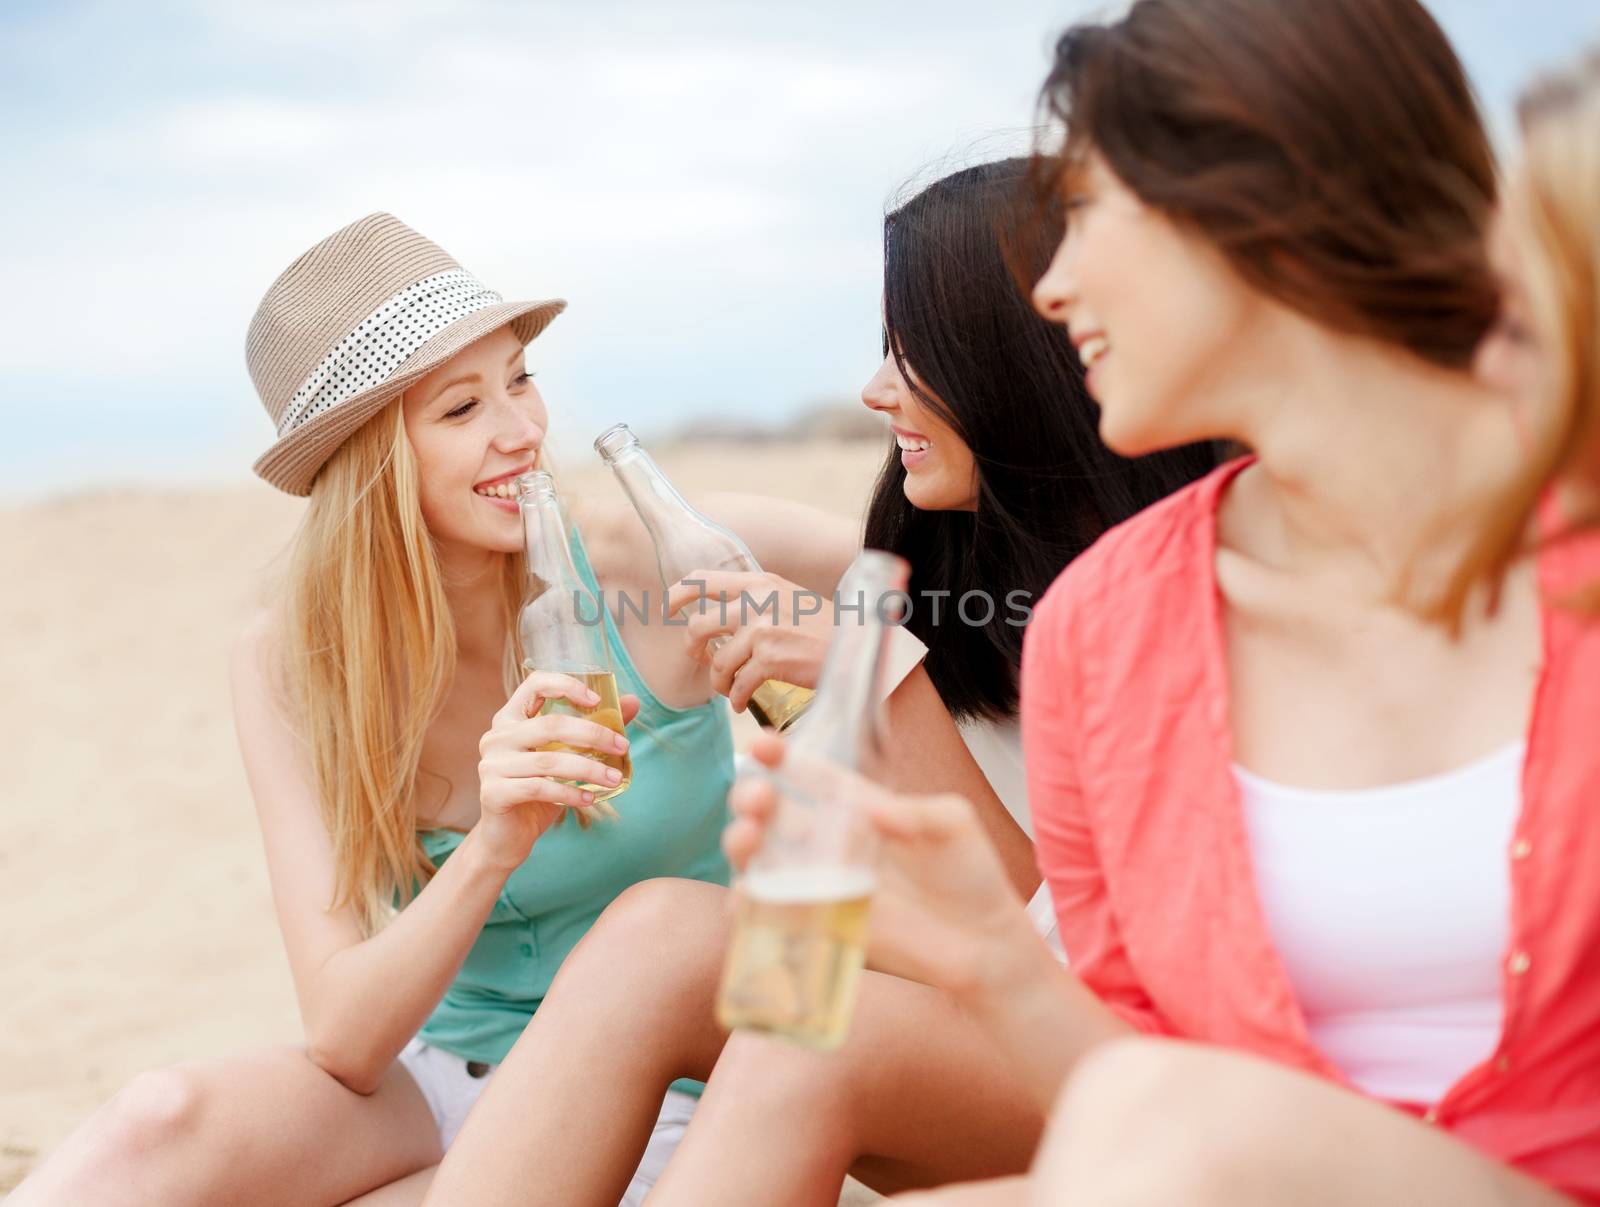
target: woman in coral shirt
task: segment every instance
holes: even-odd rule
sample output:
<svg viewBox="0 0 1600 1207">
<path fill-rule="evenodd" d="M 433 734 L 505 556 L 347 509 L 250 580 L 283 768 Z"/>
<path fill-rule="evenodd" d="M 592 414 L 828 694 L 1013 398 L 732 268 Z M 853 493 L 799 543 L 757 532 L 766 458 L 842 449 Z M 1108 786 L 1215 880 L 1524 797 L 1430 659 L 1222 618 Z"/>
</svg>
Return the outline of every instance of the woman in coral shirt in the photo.
<svg viewBox="0 0 1600 1207">
<path fill-rule="evenodd" d="M 1108 445 L 1125 455 L 1201 438 L 1234 438 L 1256 451 L 1112 531 L 1059 578 L 1029 626 L 1022 678 L 1024 746 L 1042 870 L 1054 896 L 1071 973 L 1040 959 L 991 862 L 975 858 L 961 801 L 880 797 L 873 806 L 891 860 L 870 957 L 949 987 L 1057 1109 L 1031 1180 L 950 1190 L 927 1201 L 1236 1204 L 1557 1204 L 1600 1200 L 1600 627 L 1565 606 L 1574 588 L 1600 575 L 1600 536 L 1569 538 L 1511 566 L 1491 612 L 1480 589 L 1453 630 L 1428 621 L 1492 499 L 1518 475 L 1522 445 L 1509 405 L 1466 372 L 1496 308 L 1482 240 L 1494 188 L 1490 155 L 1461 69 L 1436 25 L 1414 0 L 1140 0 L 1121 23 L 1069 31 L 1044 94 L 1068 131 L 1056 181 L 1073 215 L 1034 301 L 1079 344 Z M 741 786 L 730 852 L 742 858 L 768 801 L 758 787 Z"/>
</svg>

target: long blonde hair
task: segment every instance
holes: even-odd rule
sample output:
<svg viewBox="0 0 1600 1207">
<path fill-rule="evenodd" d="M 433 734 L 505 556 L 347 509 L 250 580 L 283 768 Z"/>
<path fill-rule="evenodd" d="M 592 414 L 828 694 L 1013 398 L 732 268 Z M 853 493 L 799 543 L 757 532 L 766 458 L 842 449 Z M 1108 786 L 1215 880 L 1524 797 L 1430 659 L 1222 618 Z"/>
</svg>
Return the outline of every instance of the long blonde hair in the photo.
<svg viewBox="0 0 1600 1207">
<path fill-rule="evenodd" d="M 1524 136 L 1521 187 L 1508 198 L 1508 212 L 1521 252 L 1521 267 L 1537 339 L 1548 370 L 1548 396 L 1538 400 L 1537 429 L 1528 462 L 1516 483 L 1485 518 L 1481 535 L 1461 567 L 1441 610 L 1455 617 L 1477 582 L 1498 583 L 1511 561 L 1524 551 L 1528 523 L 1545 485 L 1586 465 L 1592 472 L 1600 433 L 1600 206 L 1600 52 L 1592 52 L 1571 69 L 1546 77 L 1525 94 L 1518 109 Z M 1575 601 L 1590 607 L 1600 605 L 1599 583 Z M 1600 516 L 1575 516 L 1579 526 L 1592 525 Z"/>
<path fill-rule="evenodd" d="M 417 798 L 421 751 L 427 730 L 438 715 L 456 670 L 457 634 L 432 540 L 425 525 L 420 504 L 417 467 L 397 399 L 353 434 L 321 469 L 290 555 L 285 590 L 282 642 L 291 706 L 312 764 L 324 822 L 333 844 L 338 878 L 330 909 L 350 905 L 369 934 L 435 871 L 419 840 Z M 508 694 L 519 680 L 516 617 L 525 588 L 524 557 L 506 554 L 500 586 L 506 621 L 505 676 Z"/>
</svg>

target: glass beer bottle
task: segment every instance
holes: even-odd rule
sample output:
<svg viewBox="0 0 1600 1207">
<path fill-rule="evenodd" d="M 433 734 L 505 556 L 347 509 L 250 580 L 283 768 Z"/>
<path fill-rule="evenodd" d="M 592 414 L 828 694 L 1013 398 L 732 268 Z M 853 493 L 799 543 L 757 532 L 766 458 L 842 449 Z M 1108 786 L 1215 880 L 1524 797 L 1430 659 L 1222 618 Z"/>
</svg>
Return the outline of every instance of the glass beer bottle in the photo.
<svg viewBox="0 0 1600 1207">
<path fill-rule="evenodd" d="M 596 706 L 586 709 L 560 697 L 544 699 L 538 715 L 562 714 L 582 716 L 619 733 L 624 732 L 618 689 L 606 636 L 602 601 L 581 579 L 572 560 L 565 519 L 551 474 L 541 470 L 517 477 L 518 500 L 523 523 L 530 591 L 518 618 L 524 671 L 558 672 L 579 679 L 601 698 Z M 616 817 L 616 811 L 607 802 L 625 792 L 631 781 L 630 755 L 575 748 L 557 740 L 536 748 L 540 751 L 569 751 L 591 758 L 622 773 L 617 786 L 577 780 L 564 781 L 594 793 L 597 806 L 580 811 L 582 815 Z"/>
<path fill-rule="evenodd" d="M 762 569 L 747 546 L 735 534 L 695 510 L 673 486 L 626 425 L 618 423 L 597 437 L 594 447 L 616 475 L 653 540 L 664 590 L 696 570 L 758 572 Z M 782 733 L 806 711 L 815 693 L 810 689 L 777 680 L 767 680 L 755 689 L 748 708 L 759 723 Z M 727 639 L 721 636 L 710 643 L 715 650 Z"/>
<path fill-rule="evenodd" d="M 876 880 L 873 858 L 877 847 L 864 813 L 848 784 L 870 770 L 880 742 L 877 713 L 886 624 L 897 620 L 909 573 L 905 561 L 881 551 L 866 550 L 840 582 L 837 626 L 806 724 L 795 731 L 780 768 L 769 774 L 779 795 L 779 805 L 739 885 L 736 918 L 716 1005 L 720 1025 L 774 1034 L 817 1049 L 836 1049 L 846 1035 L 862 967 L 868 906 Z"/>
</svg>

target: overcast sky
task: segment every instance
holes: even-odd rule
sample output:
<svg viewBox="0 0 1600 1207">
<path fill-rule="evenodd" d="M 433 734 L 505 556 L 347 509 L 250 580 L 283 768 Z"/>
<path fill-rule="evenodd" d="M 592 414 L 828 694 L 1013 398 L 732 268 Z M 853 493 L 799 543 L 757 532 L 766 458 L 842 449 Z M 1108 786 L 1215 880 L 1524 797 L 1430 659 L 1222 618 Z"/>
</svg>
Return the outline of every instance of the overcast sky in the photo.
<svg viewBox="0 0 1600 1207">
<path fill-rule="evenodd" d="M 565 296 L 572 306 L 531 349 L 559 445 L 579 450 L 607 423 L 624 418 L 648 434 L 700 413 L 779 417 L 815 401 L 853 398 L 877 360 L 881 213 L 909 178 L 1023 148 L 1053 34 L 1076 17 L 1108 6 L 1068 0 L 769 3 L 459 0 L 143 0 L 140 4 L 9 1 L 0 4 L 0 273 L 0 497 L 28 496 L 100 483 L 241 481 L 272 433 L 242 366 L 243 333 L 263 291 L 286 264 L 317 239 L 370 210 L 388 209 L 436 241 L 507 298 Z M 1589 0 L 1438 0 L 1432 6 L 1456 42 L 1501 130 L 1517 86 L 1534 70 L 1600 34 L 1600 6 Z"/>
</svg>

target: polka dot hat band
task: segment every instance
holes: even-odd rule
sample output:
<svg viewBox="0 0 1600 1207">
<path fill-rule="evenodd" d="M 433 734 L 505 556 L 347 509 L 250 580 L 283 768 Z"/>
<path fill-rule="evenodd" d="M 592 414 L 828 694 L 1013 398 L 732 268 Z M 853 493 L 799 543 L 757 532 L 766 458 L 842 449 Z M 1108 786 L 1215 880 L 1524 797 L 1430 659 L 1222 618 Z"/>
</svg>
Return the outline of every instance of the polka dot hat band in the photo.
<svg viewBox="0 0 1600 1207">
<path fill-rule="evenodd" d="M 339 230 L 299 257 L 269 288 L 249 326 L 245 360 L 259 396 L 277 430 L 278 439 L 254 465 L 256 474 L 290 494 L 309 495 L 317 473 L 347 437 L 410 385 L 474 341 L 508 324 L 524 345 L 534 339 L 565 306 L 565 301 L 505 302 L 438 247 L 391 215 L 377 212 Z"/>
</svg>

